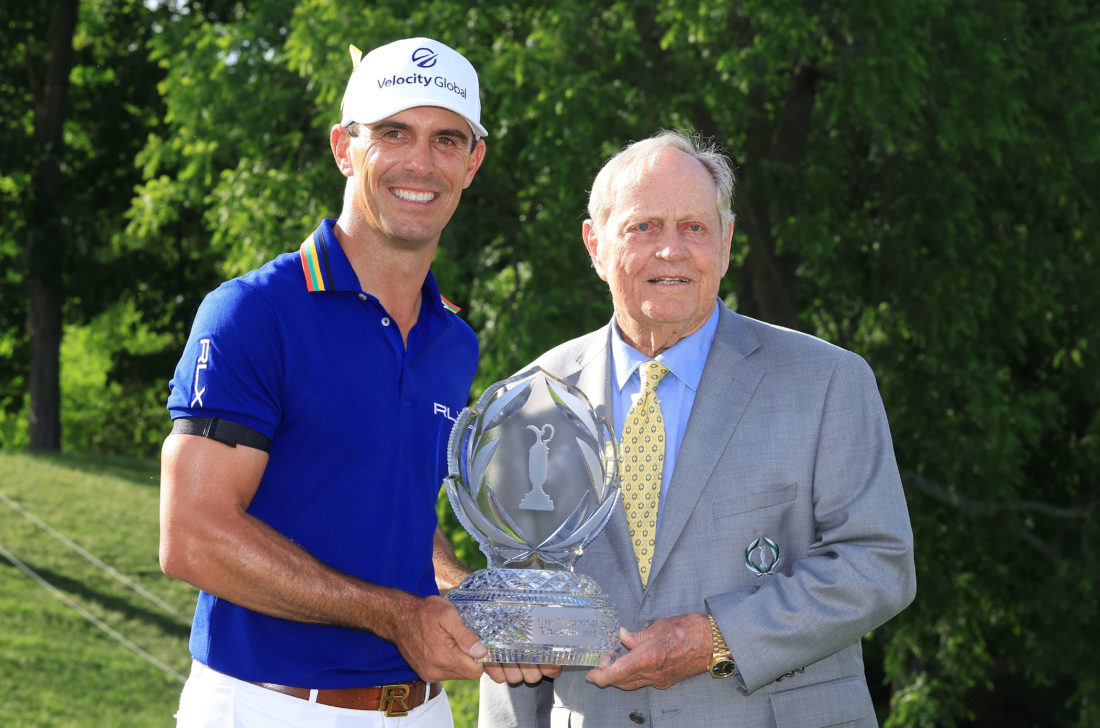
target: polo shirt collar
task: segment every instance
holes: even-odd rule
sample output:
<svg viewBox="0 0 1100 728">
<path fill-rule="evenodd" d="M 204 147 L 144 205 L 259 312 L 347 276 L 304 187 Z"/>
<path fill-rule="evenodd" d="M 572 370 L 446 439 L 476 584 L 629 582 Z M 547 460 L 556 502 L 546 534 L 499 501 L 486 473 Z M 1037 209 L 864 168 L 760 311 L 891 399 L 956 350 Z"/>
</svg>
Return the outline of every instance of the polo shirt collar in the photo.
<svg viewBox="0 0 1100 728">
<path fill-rule="evenodd" d="M 311 236 L 300 245 L 299 254 L 307 289 L 311 292 L 342 291 L 358 292 L 360 287 L 357 277 L 335 235 L 334 228 L 336 220 L 332 218 L 325 218 Z"/>
<path fill-rule="evenodd" d="M 325 218 L 315 231 L 301 245 L 299 251 L 306 287 L 311 292 L 342 291 L 360 293 L 360 287 L 358 279 L 334 232 L 335 218 Z M 442 315 L 447 312 L 457 313 L 460 309 L 442 296 L 433 275 L 429 269 L 422 289 L 423 297 L 422 313 L 429 312 L 435 315 Z"/>
</svg>

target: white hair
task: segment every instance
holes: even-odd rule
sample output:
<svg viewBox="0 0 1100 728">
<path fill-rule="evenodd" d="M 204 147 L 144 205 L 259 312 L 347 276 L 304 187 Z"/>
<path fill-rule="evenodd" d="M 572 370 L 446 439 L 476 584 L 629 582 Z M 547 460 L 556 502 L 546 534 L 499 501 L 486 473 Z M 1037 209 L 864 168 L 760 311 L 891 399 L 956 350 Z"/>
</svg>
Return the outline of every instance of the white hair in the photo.
<svg viewBox="0 0 1100 728">
<path fill-rule="evenodd" d="M 735 180 L 730 160 L 712 142 L 705 142 L 699 137 L 689 137 L 677 131 L 667 130 L 646 139 L 630 144 L 607 161 L 595 178 L 589 197 L 588 214 L 596 225 L 602 226 L 609 218 L 614 201 L 614 193 L 621 175 L 640 176 L 641 172 L 653 169 L 662 153 L 670 150 L 683 152 L 698 161 L 708 171 L 716 185 L 716 205 L 724 228 L 735 219 L 732 210 Z"/>
</svg>

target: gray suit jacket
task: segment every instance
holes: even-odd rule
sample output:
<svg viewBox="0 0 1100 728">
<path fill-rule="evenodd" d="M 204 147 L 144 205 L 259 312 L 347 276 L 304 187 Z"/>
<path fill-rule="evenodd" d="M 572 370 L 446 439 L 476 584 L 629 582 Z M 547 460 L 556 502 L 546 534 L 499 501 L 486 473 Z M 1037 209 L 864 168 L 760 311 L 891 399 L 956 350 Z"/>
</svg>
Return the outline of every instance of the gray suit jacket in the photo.
<svg viewBox="0 0 1100 728">
<path fill-rule="evenodd" d="M 746 318 L 723 307 L 662 511 L 648 589 L 642 589 L 621 506 L 576 563 L 576 570 L 592 576 L 615 601 L 624 627 L 638 631 L 649 621 L 685 613 L 713 613 L 737 663 L 739 675 L 716 680 L 704 672 L 664 690 L 599 688 L 585 681 L 585 669 L 567 667 L 559 677 L 536 686 L 500 686 L 482 678 L 480 727 L 531 726 L 610 728 L 662 727 L 727 726 L 798 728 L 877 725 L 865 679 L 859 638 L 900 612 L 916 595 L 912 532 L 885 414 L 872 371 L 861 357 L 809 336 Z M 549 350 L 535 363 L 584 390 L 600 413 L 611 419 L 610 326 Z M 758 577 L 746 564 L 746 550 L 755 539 L 767 537 L 779 546 L 780 558 L 772 574 Z"/>
</svg>

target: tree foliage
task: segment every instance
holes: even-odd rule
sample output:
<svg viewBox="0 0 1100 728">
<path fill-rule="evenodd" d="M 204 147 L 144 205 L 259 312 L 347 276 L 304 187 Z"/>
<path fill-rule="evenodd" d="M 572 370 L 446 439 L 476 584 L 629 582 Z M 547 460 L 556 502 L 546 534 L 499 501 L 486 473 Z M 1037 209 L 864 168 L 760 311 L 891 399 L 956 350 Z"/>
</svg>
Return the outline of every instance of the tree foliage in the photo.
<svg viewBox="0 0 1100 728">
<path fill-rule="evenodd" d="M 112 233 L 85 243 L 96 270 L 140 271 L 136 310 L 157 339 L 113 366 L 162 385 L 200 297 L 220 280 L 295 247 L 322 216 L 338 212 L 343 181 L 332 165 L 327 139 L 350 68 L 346 44 L 367 48 L 410 34 L 432 36 L 464 52 L 480 72 L 489 155 L 442 240 L 435 267 L 442 288 L 480 334 L 483 356 L 475 395 L 546 348 L 604 323 L 611 314 L 606 286 L 593 274 L 579 236 L 589 185 L 602 162 L 625 143 L 668 127 L 700 132 L 724 144 L 739 168 L 733 265 L 721 294 L 742 312 L 813 333 L 865 355 L 876 371 L 890 417 L 917 538 L 919 593 L 915 604 L 867 641 L 869 671 L 883 678 L 890 725 L 1013 724 L 1005 715 L 1026 715 L 1034 725 L 1100 724 L 1100 675 L 1085 635 L 1097 631 L 1097 480 L 1100 463 L 1100 288 L 1095 191 L 1100 185 L 1100 16 L 1086 0 L 836 3 L 807 0 L 656 0 L 602 3 L 559 0 L 473 7 L 449 0 L 416 3 L 309 0 L 182 2 L 155 4 L 156 24 L 139 36 L 162 81 L 155 87 L 165 111 L 137 157 L 141 179 L 125 217 L 102 213 L 96 229 Z M 22 358 L 26 341 L 14 333 L 21 303 L 11 296 L 18 272 L 1 279 L 0 348 Z M 86 321 L 110 299 L 85 288 L 69 319 Z M 0 177 L 0 195 L 9 200 L 26 180 L 24 162 Z M 82 129 L 101 128 L 98 105 L 73 114 Z M 8 363 L 11 386 L 2 394 L 11 409 L 24 372 Z M 0 65 L 0 94 L 19 86 L 9 65 Z M 0 255 L 17 260 L 19 247 L 3 234 Z M 98 162 L 116 171 L 120 156 Z"/>
<path fill-rule="evenodd" d="M 141 301 L 150 290 L 150 274 L 161 269 L 159 256 L 128 255 L 121 230 L 140 171 L 133 162 L 151 130 L 159 125 L 163 110 L 156 87 L 161 73 L 149 57 L 148 39 L 154 32 L 156 14 L 139 0 L 36 1 L 4 4 L 3 25 L 8 51 L 0 60 L 0 96 L 5 104 L 0 179 L 0 264 L 4 265 L 0 318 L 0 420 L 0 431 L 6 440 L 25 443 L 26 429 L 12 423 L 18 414 L 26 418 L 28 381 L 49 379 L 60 357 L 61 325 L 84 325 L 125 298 Z M 51 391 L 47 382 L 32 387 L 30 409 L 44 434 L 30 435 L 31 445 L 47 448 L 77 442 L 66 432 L 57 432 L 58 410 L 73 406 L 70 393 Z M 140 401 L 151 380 L 147 372 L 129 372 L 122 342 L 112 379 Z M 56 31 L 58 14 L 77 12 L 75 29 Z M 61 82 L 51 76 L 59 64 L 69 67 L 64 94 L 57 89 Z M 108 403 L 102 392 L 84 404 Z M 132 433 L 123 429 L 115 432 L 123 443 Z M 114 407 L 125 410 L 125 400 L 113 400 Z"/>
</svg>

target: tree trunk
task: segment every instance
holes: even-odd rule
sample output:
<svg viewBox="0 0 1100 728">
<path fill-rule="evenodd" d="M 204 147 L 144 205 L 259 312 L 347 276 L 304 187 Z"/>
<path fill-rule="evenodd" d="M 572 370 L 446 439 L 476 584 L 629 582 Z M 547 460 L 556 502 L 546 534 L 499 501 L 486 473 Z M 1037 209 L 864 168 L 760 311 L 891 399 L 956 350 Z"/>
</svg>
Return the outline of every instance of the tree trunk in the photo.
<svg viewBox="0 0 1100 728">
<path fill-rule="evenodd" d="M 35 452 L 60 450 L 60 372 L 59 353 L 62 329 L 61 315 L 64 295 L 60 289 L 42 281 L 32 280 L 30 284 L 30 304 L 27 327 L 29 337 L 30 359 L 29 390 L 30 397 L 29 416 L 29 449 Z"/>
<path fill-rule="evenodd" d="M 798 327 L 798 308 L 796 292 L 798 257 L 792 249 L 778 251 L 772 224 L 775 207 L 772 191 L 779 185 L 792 183 L 803 162 L 818 75 L 814 68 L 795 63 L 790 71 L 787 97 L 773 130 L 766 120 L 763 86 L 756 84 L 750 91 L 750 104 L 754 111 L 746 130 L 745 165 L 740 223 L 749 243 L 749 251 L 740 279 L 739 308 L 741 312 L 769 322 L 792 328 Z"/>
<path fill-rule="evenodd" d="M 27 324 L 30 348 L 29 395 L 29 446 L 31 451 L 58 451 L 61 443 L 60 409 L 60 348 L 64 297 L 63 274 L 66 234 L 63 218 L 63 176 L 60 163 L 63 139 L 62 134 L 73 54 L 72 46 L 79 0 L 58 0 L 53 7 L 50 21 L 44 82 L 40 81 L 29 53 L 26 61 L 29 80 L 35 99 L 35 135 L 39 148 L 39 159 L 34 173 L 29 214 L 28 281 L 30 302 Z"/>
</svg>

